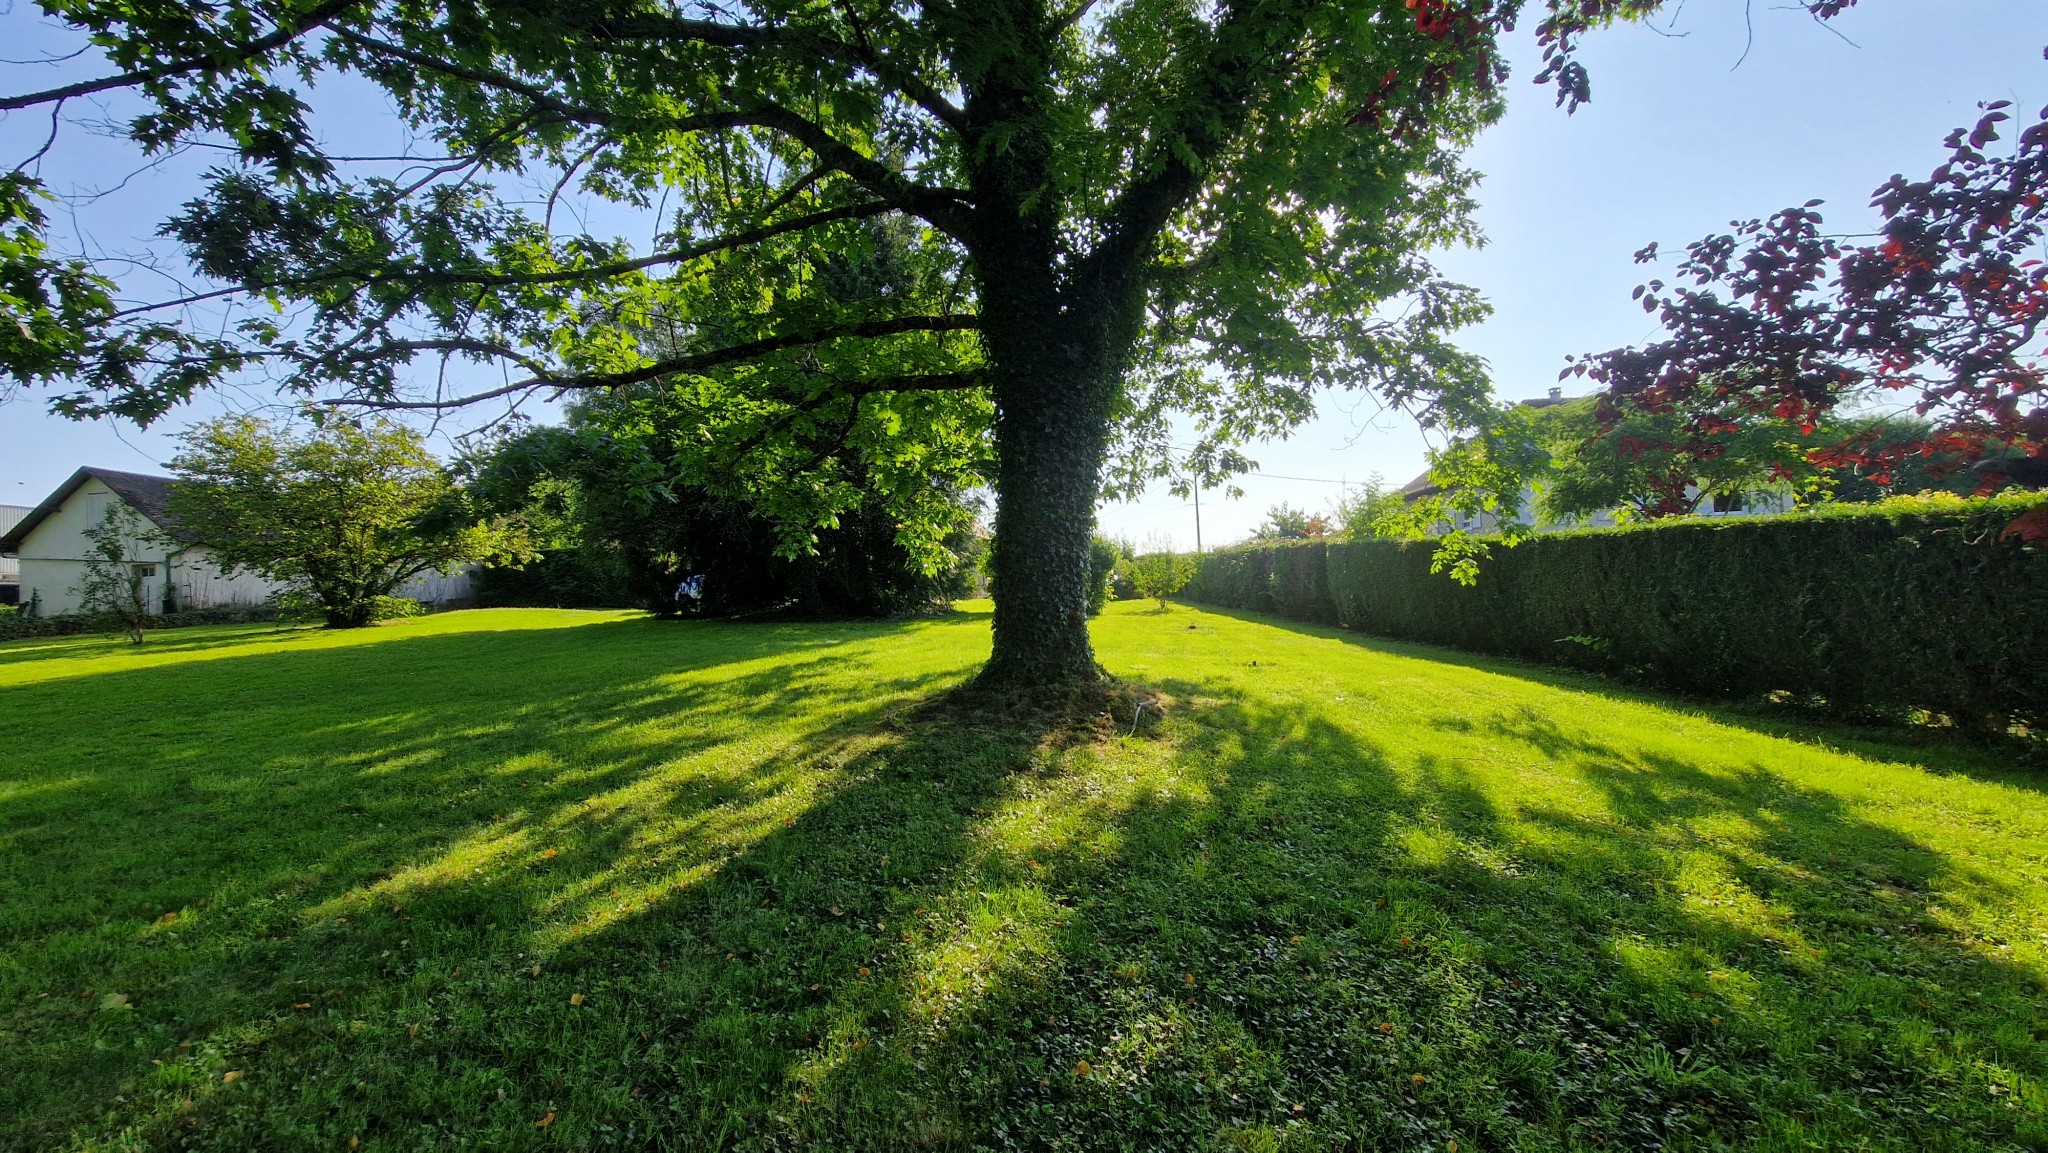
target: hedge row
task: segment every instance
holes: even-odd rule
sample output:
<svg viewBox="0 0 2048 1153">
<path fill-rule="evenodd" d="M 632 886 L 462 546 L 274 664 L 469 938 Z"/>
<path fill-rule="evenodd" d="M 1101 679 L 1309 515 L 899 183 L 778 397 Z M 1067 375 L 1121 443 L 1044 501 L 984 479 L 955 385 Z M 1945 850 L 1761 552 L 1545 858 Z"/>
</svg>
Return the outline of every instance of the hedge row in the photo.
<svg viewBox="0 0 2048 1153">
<path fill-rule="evenodd" d="M 0 614 L 0 641 L 97 633 L 123 633 L 127 627 L 119 617 L 109 614 L 69 614 L 31 617 L 17 613 Z M 258 605 L 197 609 L 149 617 L 145 627 L 146 631 L 213 624 L 275 621 L 280 614 L 276 605 Z"/>
<path fill-rule="evenodd" d="M 1736 698 L 1782 691 L 1844 709 L 1925 709 L 1972 723 L 2048 723 L 2048 550 L 2000 533 L 2039 496 L 1965 500 L 1927 497 L 1750 519 L 1692 520 L 1545 535 L 1496 554 L 1469 588 L 1430 572 L 1433 544 L 1376 540 L 1241 548 L 1208 555 L 1185 595 L 1198 602 L 1265 612 L 1391 637 L 1616 673 L 1685 692 Z"/>
</svg>

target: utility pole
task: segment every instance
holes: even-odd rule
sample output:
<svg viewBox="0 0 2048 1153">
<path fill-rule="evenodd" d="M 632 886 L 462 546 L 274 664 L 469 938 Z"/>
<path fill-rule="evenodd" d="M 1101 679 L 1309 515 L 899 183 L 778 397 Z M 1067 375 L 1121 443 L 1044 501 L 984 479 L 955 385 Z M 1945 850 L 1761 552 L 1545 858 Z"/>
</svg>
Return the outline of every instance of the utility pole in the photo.
<svg viewBox="0 0 2048 1153">
<path fill-rule="evenodd" d="M 1195 529 L 1196 552 L 1199 556 L 1203 551 L 1201 532 L 1200 505 L 1199 501 L 1200 487 L 1199 478 L 1193 490 L 1194 494 Z"/>
</svg>

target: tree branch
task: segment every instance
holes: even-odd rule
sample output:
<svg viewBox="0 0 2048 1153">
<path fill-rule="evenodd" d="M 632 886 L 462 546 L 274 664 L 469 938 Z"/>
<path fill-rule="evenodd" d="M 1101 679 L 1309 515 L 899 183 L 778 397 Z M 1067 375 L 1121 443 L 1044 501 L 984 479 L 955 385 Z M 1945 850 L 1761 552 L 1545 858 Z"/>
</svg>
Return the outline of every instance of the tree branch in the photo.
<svg viewBox="0 0 2048 1153">
<path fill-rule="evenodd" d="M 922 185 L 878 161 L 864 155 L 830 134 L 823 126 L 781 106 L 769 104 L 742 115 L 743 122 L 779 131 L 803 144 L 824 163 L 844 173 L 864 187 L 958 239 L 964 239 L 971 225 L 963 191 Z"/>
<path fill-rule="evenodd" d="M 268 35 L 201 56 L 191 56 L 165 64 L 76 83 L 35 93 L 0 98 L 0 111 L 7 111 L 167 78 L 184 73 L 210 69 L 224 72 L 289 42 L 323 24 L 359 0 L 325 0 L 295 22 L 281 26 Z"/>
<path fill-rule="evenodd" d="M 845 338 L 873 338 L 911 333 L 974 330 L 980 327 L 979 317 L 966 314 L 890 318 L 801 333 L 782 334 L 719 349 L 676 356 L 626 371 L 563 376 L 546 372 L 484 392 L 449 400 L 415 401 L 380 400 L 369 398 L 341 398 L 329 403 L 387 410 L 439 410 L 455 408 L 536 388 L 579 390 L 622 387 L 675 374 L 697 372 L 752 360 L 788 349 L 813 346 Z M 939 382 L 918 388 L 964 388 L 976 386 L 965 382 L 966 374 L 940 374 L 928 377 L 890 377 L 877 380 L 898 382 L 894 388 L 877 383 L 872 391 L 910 391 L 902 382 L 919 380 Z M 410 351 L 443 348 L 470 350 L 475 341 L 407 341 L 388 346 Z"/>
<path fill-rule="evenodd" d="M 668 131 L 693 132 L 755 126 L 781 132 L 809 148 L 819 159 L 910 214 L 921 217 L 956 238 L 965 236 L 968 220 L 963 191 L 921 185 L 837 139 L 825 127 L 786 108 L 766 102 L 750 109 L 734 109 L 645 122 Z M 337 29 L 337 35 L 360 47 L 389 54 L 408 63 L 480 85 L 518 94 L 553 110 L 570 121 L 604 127 L 635 124 L 603 110 L 568 103 L 536 85 L 499 73 L 465 66 L 347 30 Z"/>
<path fill-rule="evenodd" d="M 683 263 L 709 255 L 837 221 L 864 219 L 898 210 L 893 204 L 877 201 L 830 209 L 701 242 L 695 245 L 625 261 L 579 269 L 532 273 L 452 272 L 413 269 L 375 273 L 339 272 L 222 289 L 125 309 L 112 314 L 114 319 L 198 303 L 241 293 L 300 288 L 358 278 L 366 285 L 398 283 L 426 286 L 468 286 L 491 287 L 530 286 L 609 278 L 666 264 Z"/>
<path fill-rule="evenodd" d="M 1299 3 L 1260 3 L 1244 0 L 1231 6 L 1203 47 L 1204 55 L 1174 102 L 1179 108 L 1173 122 L 1154 136 L 1148 159 L 1138 170 L 1151 173 L 1134 180 L 1109 210 L 1105 237 L 1087 259 L 1086 276 L 1099 281 L 1121 280 L 1135 270 L 1165 223 L 1200 187 L 1210 165 L 1244 128 L 1260 78 L 1274 71 L 1271 53 L 1259 50 L 1267 44 L 1294 44 L 1304 28 L 1307 5 Z"/>
<path fill-rule="evenodd" d="M 735 446 L 734 456 L 743 456 L 759 447 L 771 436 L 789 428 L 800 418 L 841 400 L 854 399 L 856 415 L 860 399 L 881 393 L 923 391 L 929 392 L 970 390 L 987 386 L 986 376 L 979 372 L 957 372 L 944 374 L 902 375 L 854 380 L 837 379 L 828 387 L 799 402 L 791 402 L 790 407 Z"/>
<path fill-rule="evenodd" d="M 617 40 L 678 41 L 726 48 L 787 47 L 824 59 L 859 66 L 957 132 L 967 130 L 967 119 L 964 111 L 910 69 L 900 68 L 895 60 L 868 43 L 852 43 L 787 26 L 771 27 L 687 19 L 653 12 L 622 17 L 602 18 L 582 27 L 589 33 Z"/>
</svg>

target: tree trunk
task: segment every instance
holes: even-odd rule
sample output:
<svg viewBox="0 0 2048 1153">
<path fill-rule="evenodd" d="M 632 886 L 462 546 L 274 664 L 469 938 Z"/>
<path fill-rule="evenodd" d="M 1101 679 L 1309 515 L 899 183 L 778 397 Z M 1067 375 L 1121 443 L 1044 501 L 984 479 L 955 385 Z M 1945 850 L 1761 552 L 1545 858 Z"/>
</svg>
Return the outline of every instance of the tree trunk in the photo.
<svg viewBox="0 0 2048 1153">
<path fill-rule="evenodd" d="M 1004 383 L 1000 372 L 997 387 L 998 506 L 995 520 L 993 652 L 979 679 L 984 684 L 1010 689 L 1093 682 L 1099 676 L 1088 634 L 1086 570 L 1101 468 L 1107 445 L 1110 383 L 1098 366 L 1072 365 L 1073 375 L 1048 380 L 1043 360 L 1029 376 Z"/>
<path fill-rule="evenodd" d="M 366 599 L 350 603 L 346 602 L 324 601 L 325 627 L 332 629 L 365 628 L 373 622 L 374 602 Z"/>
</svg>

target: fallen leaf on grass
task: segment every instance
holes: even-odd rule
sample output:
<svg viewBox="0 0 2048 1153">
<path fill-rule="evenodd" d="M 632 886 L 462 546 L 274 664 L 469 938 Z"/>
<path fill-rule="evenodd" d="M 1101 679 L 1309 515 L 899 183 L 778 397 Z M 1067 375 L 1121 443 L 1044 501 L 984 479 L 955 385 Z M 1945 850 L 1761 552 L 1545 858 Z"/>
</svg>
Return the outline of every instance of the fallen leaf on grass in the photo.
<svg viewBox="0 0 2048 1153">
<path fill-rule="evenodd" d="M 540 855 L 543 859 L 552 859 L 558 855 L 559 850 L 551 847 L 543 851 Z"/>
<path fill-rule="evenodd" d="M 550 1110 L 535 1122 L 535 1128 L 545 1128 L 551 1126 L 554 1122 L 557 1116 L 556 1112 Z"/>
<path fill-rule="evenodd" d="M 1090 1075 L 1092 1071 L 1092 1067 L 1089 1062 L 1084 1059 L 1077 1062 L 1073 1072 L 1076 1077 L 1085 1077 Z"/>
<path fill-rule="evenodd" d="M 122 1009 L 129 1007 L 129 998 L 126 994 L 118 993 L 106 993 L 99 999 L 99 1009 L 106 1010 Z"/>
<path fill-rule="evenodd" d="M 296 1010 L 310 1010 L 313 1005 L 309 1002 L 302 1002 L 300 1003 L 295 1003 L 291 1006 Z"/>
<path fill-rule="evenodd" d="M 569 1000 L 572 1006 L 578 1006 L 583 1005 L 585 998 L 581 992 L 572 994 Z"/>
<path fill-rule="evenodd" d="M 231 1084 L 240 1081 L 243 1077 L 242 1071 L 236 1070 L 231 1070 L 223 1074 L 222 1081 L 225 1084 Z"/>
</svg>

